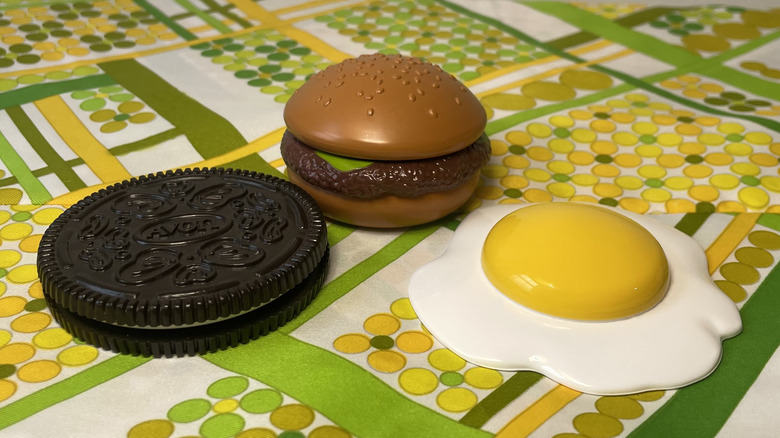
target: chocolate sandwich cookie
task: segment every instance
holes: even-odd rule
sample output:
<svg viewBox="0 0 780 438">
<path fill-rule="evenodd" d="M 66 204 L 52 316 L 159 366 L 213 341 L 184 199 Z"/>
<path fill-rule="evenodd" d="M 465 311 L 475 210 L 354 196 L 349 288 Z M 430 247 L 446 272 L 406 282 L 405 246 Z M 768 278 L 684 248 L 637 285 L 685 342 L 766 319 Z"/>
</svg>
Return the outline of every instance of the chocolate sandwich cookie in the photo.
<svg viewBox="0 0 780 438">
<path fill-rule="evenodd" d="M 326 227 L 319 207 L 307 193 L 291 183 L 269 175 L 230 169 L 191 169 L 180 171 L 154 174 L 125 181 L 88 196 L 65 211 L 45 232 L 38 251 L 38 270 L 47 302 L 59 323 L 76 337 L 109 350 L 136 355 L 177 356 L 205 353 L 248 342 L 289 321 L 314 298 L 322 283 L 328 262 Z"/>
</svg>

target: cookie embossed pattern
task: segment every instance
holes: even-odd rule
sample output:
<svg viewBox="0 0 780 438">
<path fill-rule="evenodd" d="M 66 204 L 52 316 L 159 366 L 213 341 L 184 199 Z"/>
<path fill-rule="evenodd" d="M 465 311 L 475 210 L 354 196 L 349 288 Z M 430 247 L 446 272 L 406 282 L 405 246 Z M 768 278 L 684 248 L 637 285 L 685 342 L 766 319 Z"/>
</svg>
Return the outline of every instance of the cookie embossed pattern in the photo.
<svg viewBox="0 0 780 438">
<path fill-rule="evenodd" d="M 328 259 L 326 228 L 319 208 L 309 195 L 288 182 L 269 175 L 230 169 L 190 169 L 130 179 L 89 196 L 64 212 L 45 232 L 39 250 L 38 269 L 46 298 L 55 318 L 66 330 L 92 344 L 117 352 L 158 357 L 200 354 L 234 346 L 259 337 L 292 319 L 315 297 L 326 274 Z"/>
</svg>

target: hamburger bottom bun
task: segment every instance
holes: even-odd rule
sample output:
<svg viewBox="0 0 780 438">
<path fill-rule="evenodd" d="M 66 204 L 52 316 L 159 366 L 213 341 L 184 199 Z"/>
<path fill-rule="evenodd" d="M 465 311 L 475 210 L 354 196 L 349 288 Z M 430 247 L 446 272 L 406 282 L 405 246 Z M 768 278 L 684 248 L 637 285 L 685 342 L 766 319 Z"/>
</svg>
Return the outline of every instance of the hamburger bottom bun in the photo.
<svg viewBox="0 0 780 438">
<path fill-rule="evenodd" d="M 302 188 L 316 200 L 325 215 L 330 218 L 338 221 L 366 227 L 381 228 L 393 228 L 417 225 L 439 219 L 453 212 L 468 200 L 478 185 L 479 179 L 478 171 L 462 185 L 446 191 L 429 193 L 413 198 L 408 198 L 391 195 L 385 195 L 378 198 L 370 199 L 349 198 L 323 190 L 308 183 L 288 167 L 286 171 L 290 181 Z"/>
</svg>

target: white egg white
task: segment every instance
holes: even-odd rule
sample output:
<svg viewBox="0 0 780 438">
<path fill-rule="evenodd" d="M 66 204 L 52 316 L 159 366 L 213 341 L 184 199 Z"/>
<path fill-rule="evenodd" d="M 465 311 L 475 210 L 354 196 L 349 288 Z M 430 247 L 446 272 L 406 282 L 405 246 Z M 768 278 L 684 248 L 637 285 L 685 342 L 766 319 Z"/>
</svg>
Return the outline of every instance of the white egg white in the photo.
<svg viewBox="0 0 780 438">
<path fill-rule="evenodd" d="M 506 215 L 522 207 L 517 205 L 498 205 L 475 210 L 459 225 L 450 244 L 442 256 L 417 270 L 410 279 L 409 294 L 412 305 L 421 321 L 437 340 L 464 359 L 480 366 L 502 370 L 533 370 L 577 391 L 601 395 L 615 395 L 681 387 L 707 377 L 718 365 L 722 352 L 722 340 L 737 335 L 742 327 L 739 311 L 733 302 L 715 286 L 710 276 L 704 251 L 693 239 L 677 230 L 650 217 L 613 209 L 640 224 L 658 240 L 668 258 L 671 280 L 667 294 L 659 304 L 640 314 L 623 319 L 605 322 L 564 319 L 533 311 L 510 299 L 495 288 L 482 271 L 481 254 L 484 241 L 492 227 Z M 516 251 L 535 251 L 521 246 Z"/>
</svg>

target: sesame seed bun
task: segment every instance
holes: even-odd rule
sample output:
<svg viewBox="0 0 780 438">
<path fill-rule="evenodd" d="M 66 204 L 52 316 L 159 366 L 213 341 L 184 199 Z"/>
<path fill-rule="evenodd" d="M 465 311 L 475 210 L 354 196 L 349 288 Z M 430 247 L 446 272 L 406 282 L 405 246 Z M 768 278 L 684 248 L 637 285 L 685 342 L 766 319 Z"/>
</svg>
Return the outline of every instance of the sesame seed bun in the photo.
<svg viewBox="0 0 780 438">
<path fill-rule="evenodd" d="M 311 147 L 334 154 L 368 160 L 415 160 L 444 155 L 466 148 L 473 143 L 483 134 L 487 120 L 484 109 L 476 97 L 459 81 L 436 65 L 407 56 L 373 54 L 345 60 L 314 75 L 291 96 L 284 109 L 284 117 L 288 130 L 297 138 Z"/>
</svg>

